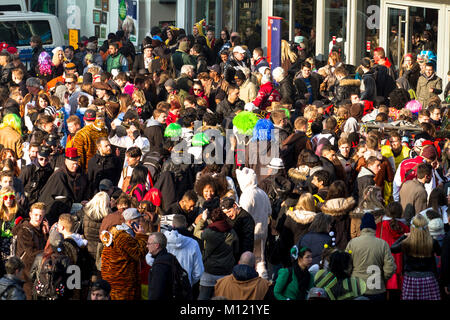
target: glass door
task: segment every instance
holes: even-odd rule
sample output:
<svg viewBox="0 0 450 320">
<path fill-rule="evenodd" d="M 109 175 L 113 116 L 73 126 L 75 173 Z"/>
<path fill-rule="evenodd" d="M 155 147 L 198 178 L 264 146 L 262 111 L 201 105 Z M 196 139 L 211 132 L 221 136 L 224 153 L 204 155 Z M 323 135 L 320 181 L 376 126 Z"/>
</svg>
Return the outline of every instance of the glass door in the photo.
<svg viewBox="0 0 450 320">
<path fill-rule="evenodd" d="M 406 6 L 388 5 L 387 6 L 387 47 L 385 48 L 386 54 L 388 58 L 398 71 L 401 66 L 403 55 L 408 52 L 410 35 L 409 24 L 409 8 Z"/>
</svg>

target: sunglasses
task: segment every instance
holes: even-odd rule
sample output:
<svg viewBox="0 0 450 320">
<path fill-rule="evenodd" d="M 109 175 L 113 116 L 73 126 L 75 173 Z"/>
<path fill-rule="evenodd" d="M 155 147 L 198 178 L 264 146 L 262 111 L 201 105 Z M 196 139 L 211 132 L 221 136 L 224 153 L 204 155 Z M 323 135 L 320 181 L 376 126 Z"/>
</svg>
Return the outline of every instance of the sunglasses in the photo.
<svg viewBox="0 0 450 320">
<path fill-rule="evenodd" d="M 73 84 L 76 82 L 72 81 L 68 82 L 66 80 L 65 84 Z"/>
<path fill-rule="evenodd" d="M 42 161 L 40 162 L 44 161 L 48 161 L 48 158 L 43 157 L 39 157 L 38 160 L 38 161 Z"/>
<path fill-rule="evenodd" d="M 202 90 L 198 88 L 194 88 L 193 91 L 200 91 Z"/>
<path fill-rule="evenodd" d="M 10 200 L 15 200 L 15 195 L 13 194 L 7 194 L 3 196 L 3 200 L 6 201 L 7 201 L 9 197 Z"/>
</svg>

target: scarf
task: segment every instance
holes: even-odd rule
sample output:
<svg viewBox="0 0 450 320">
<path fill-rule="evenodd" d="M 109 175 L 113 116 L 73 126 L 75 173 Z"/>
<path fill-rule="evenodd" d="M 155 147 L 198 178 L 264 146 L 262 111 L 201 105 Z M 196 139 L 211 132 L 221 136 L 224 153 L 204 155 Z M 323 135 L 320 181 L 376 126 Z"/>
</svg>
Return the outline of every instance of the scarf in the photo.
<svg viewBox="0 0 450 320">
<path fill-rule="evenodd" d="M 229 223 L 225 220 L 218 220 L 220 221 L 216 221 L 208 225 L 207 228 L 211 229 L 218 232 L 222 232 L 222 233 L 230 231 L 232 228 L 232 226 L 228 224 Z"/>
</svg>

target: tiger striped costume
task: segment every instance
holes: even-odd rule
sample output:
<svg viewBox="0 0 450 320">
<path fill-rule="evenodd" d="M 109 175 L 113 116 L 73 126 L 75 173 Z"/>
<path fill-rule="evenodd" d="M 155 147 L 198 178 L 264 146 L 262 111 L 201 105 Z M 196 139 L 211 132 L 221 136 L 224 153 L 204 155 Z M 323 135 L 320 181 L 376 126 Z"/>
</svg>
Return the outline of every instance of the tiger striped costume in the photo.
<svg viewBox="0 0 450 320">
<path fill-rule="evenodd" d="M 139 278 L 140 261 L 145 258 L 148 251 L 147 246 L 148 235 L 142 234 L 137 234 L 135 238 L 123 230 L 118 231 L 114 226 L 111 231 L 113 236 L 113 240 L 110 246 L 104 246 L 101 259 L 101 275 L 104 280 L 108 281 L 111 286 L 111 300 L 139 300 L 141 295 L 140 281 Z"/>
</svg>

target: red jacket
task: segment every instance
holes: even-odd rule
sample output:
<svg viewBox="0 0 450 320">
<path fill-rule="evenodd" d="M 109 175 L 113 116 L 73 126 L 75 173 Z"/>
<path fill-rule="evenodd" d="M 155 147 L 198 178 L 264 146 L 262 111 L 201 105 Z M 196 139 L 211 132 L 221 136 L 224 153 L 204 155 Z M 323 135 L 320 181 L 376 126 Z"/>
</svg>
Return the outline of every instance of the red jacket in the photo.
<svg viewBox="0 0 450 320">
<path fill-rule="evenodd" d="M 391 220 L 385 220 L 378 223 L 376 231 L 376 237 L 385 240 L 390 246 L 399 238 L 405 233 L 409 233 L 409 227 L 403 223 L 399 221 L 398 222 L 402 229 L 401 231 L 396 231 L 391 228 L 390 224 Z M 387 281 L 386 285 L 386 289 L 402 289 L 403 274 L 403 268 L 402 253 L 391 254 L 394 258 L 397 267 L 396 271 L 392 277 Z"/>
<path fill-rule="evenodd" d="M 404 160 L 401 164 L 400 167 L 400 171 L 402 183 L 409 180 L 416 178 L 417 174 L 417 168 L 419 164 L 424 162 L 424 158 L 420 156 L 417 156 L 417 157 L 409 159 Z"/>
<path fill-rule="evenodd" d="M 264 110 L 271 105 L 273 101 L 279 101 L 281 100 L 281 96 L 279 92 L 275 89 L 273 89 L 273 85 L 271 82 L 267 82 L 261 86 L 258 92 L 258 94 L 253 103 L 255 106 L 262 110 Z"/>
<path fill-rule="evenodd" d="M 179 115 L 175 115 L 169 111 L 168 114 L 168 115 L 166 119 L 166 125 L 168 126 L 172 123 L 178 122 L 176 121 L 179 119 Z"/>
</svg>

